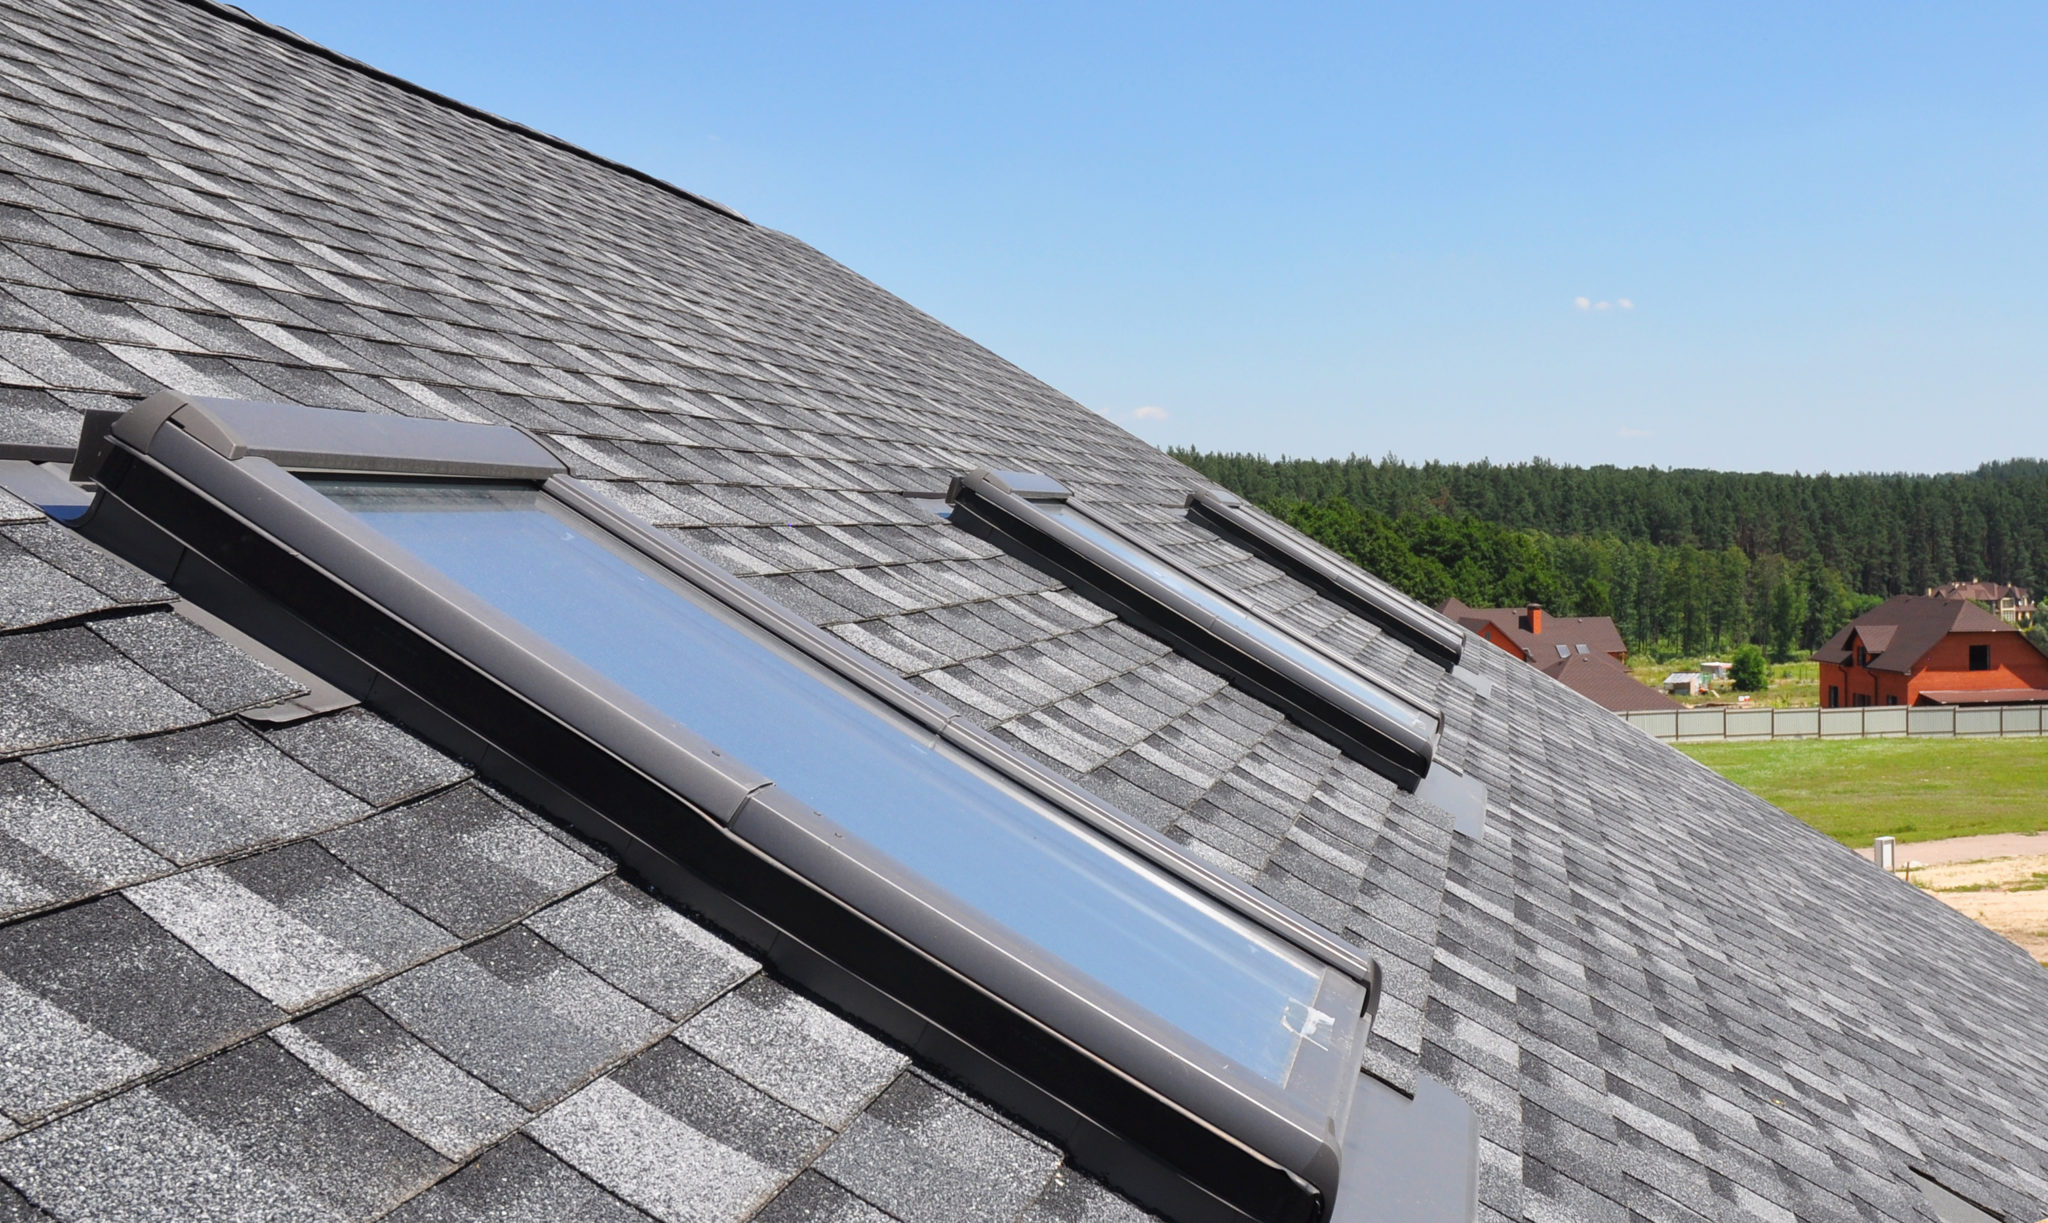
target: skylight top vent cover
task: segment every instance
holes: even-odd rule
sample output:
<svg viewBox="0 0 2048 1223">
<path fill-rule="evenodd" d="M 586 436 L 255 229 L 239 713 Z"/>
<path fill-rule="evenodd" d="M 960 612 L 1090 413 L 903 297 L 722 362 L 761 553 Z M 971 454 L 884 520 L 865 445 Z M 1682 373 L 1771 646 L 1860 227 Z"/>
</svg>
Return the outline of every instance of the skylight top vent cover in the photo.
<svg viewBox="0 0 2048 1223">
<path fill-rule="evenodd" d="M 1189 519 L 1215 530 L 1416 650 L 1447 668 L 1461 661 L 1465 631 L 1449 619 L 1420 606 L 1389 585 L 1266 516 L 1235 495 L 1218 489 L 1198 489 L 1187 496 Z"/>
<path fill-rule="evenodd" d="M 1005 1106 L 1062 1136 L 1078 1163 L 1172 1217 L 1226 1220 L 1343 1218 L 1339 1173 L 1378 974 L 1353 948 L 929 703 L 901 680 L 572 479 L 543 447 L 513 430 L 163 396 L 123 417 L 97 473 L 101 492 L 80 528 L 565 820 L 758 949 L 784 972 L 872 1022 Z"/>
</svg>

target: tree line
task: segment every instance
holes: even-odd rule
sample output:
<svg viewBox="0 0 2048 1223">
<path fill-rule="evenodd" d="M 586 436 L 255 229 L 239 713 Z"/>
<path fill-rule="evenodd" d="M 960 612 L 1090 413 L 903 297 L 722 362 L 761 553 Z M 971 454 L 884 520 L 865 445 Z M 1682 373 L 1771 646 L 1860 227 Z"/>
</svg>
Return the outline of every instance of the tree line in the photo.
<svg viewBox="0 0 2048 1223">
<path fill-rule="evenodd" d="M 1407 464 L 1395 459 L 1300 460 L 1176 449 L 1174 456 L 1429 604 L 1454 596 L 1477 607 L 1540 603 L 1560 615 L 1611 615 L 1632 650 L 1687 657 L 1755 642 L 1780 661 L 1812 650 L 1854 616 L 1886 597 L 1960 579 L 2007 580 L 2038 591 L 2048 573 L 2048 464 L 2034 459 L 1991 464 L 1965 474 L 1813 476 L 1530 464 Z"/>
</svg>

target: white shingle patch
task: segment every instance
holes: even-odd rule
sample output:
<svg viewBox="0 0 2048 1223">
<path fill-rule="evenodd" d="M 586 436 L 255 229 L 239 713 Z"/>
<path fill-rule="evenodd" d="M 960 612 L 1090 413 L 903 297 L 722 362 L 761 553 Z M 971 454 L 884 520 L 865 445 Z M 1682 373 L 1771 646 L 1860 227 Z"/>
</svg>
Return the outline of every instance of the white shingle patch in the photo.
<svg viewBox="0 0 2048 1223">
<path fill-rule="evenodd" d="M 21 1119 L 146 1073 L 157 1065 L 155 1059 L 82 1022 L 59 1007 L 5 977 L 0 977 L 0 1108 Z"/>
<path fill-rule="evenodd" d="M 380 967 L 254 894 L 210 866 L 130 889 L 125 894 L 149 916 L 218 967 L 280 1007 L 294 1010 L 376 974 Z"/>
<path fill-rule="evenodd" d="M 782 1174 L 746 1154 L 726 1146 L 659 1109 L 608 1078 L 595 1081 L 527 1126 L 527 1132 L 579 1171 L 667 1223 L 718 1223 L 741 1218 L 783 1179 Z"/>
</svg>

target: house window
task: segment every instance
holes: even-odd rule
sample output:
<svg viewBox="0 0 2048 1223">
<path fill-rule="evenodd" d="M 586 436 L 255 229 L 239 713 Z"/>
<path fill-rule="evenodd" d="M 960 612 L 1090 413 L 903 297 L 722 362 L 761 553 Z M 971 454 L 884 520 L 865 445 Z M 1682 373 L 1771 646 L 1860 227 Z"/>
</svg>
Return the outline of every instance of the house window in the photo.
<svg viewBox="0 0 2048 1223">
<path fill-rule="evenodd" d="M 201 590 L 262 622 L 265 643 L 287 655 L 346 660 L 358 693 L 604 845 L 833 1001 L 891 1032 L 948 1032 L 919 1048 L 1043 1129 L 1091 1133 L 1095 1166 L 1129 1192 L 1226 1203 L 1246 1217 L 1334 1215 L 1379 970 L 1344 941 L 1230 879 L 919 695 L 896 676 L 570 478 L 548 451 L 514 429 L 160 395 L 118 420 L 85 530 L 171 580 L 204 569 Z"/>
<path fill-rule="evenodd" d="M 1968 646 L 1969 656 L 1968 668 L 1972 671 L 1985 671 L 1990 669 L 1990 646 L 1986 644 L 1976 644 Z"/>
<path fill-rule="evenodd" d="M 1053 573 L 1130 623 L 1273 705 L 1368 768 L 1465 820 L 1484 813 L 1484 786 L 1433 760 L 1443 718 L 1436 710 L 1368 674 L 1318 642 L 1250 608 L 1206 576 L 1141 541 L 1069 495 L 1065 489 L 1042 474 L 977 471 L 955 478 L 948 494 L 955 507 L 951 522 Z"/>
<path fill-rule="evenodd" d="M 1898 698 L 1894 695 L 1887 695 L 1885 699 L 1885 704 L 1888 706 L 1894 706 L 1898 704 Z"/>
<path fill-rule="evenodd" d="M 1863 707 L 1868 706 L 1871 702 L 1869 694 L 1854 694 L 1853 702 L 1856 707 Z"/>
<path fill-rule="evenodd" d="M 1235 495 L 1219 489 L 1202 489 L 1187 495 L 1188 518 L 1239 544 L 1313 589 L 1445 667 L 1452 667 L 1461 659 L 1464 631 L 1449 619 L 1420 606 L 1400 592 L 1317 545 L 1300 534 L 1272 521 Z"/>
<path fill-rule="evenodd" d="M 1839 686 L 1830 685 L 1828 689 L 1827 706 L 1831 708 L 1840 707 L 1840 691 Z"/>
<path fill-rule="evenodd" d="M 1868 655 L 1863 645 L 1859 643 L 1856 648 L 1855 653 L 1855 660 L 1857 667 L 1866 666 L 1868 661 Z"/>
</svg>

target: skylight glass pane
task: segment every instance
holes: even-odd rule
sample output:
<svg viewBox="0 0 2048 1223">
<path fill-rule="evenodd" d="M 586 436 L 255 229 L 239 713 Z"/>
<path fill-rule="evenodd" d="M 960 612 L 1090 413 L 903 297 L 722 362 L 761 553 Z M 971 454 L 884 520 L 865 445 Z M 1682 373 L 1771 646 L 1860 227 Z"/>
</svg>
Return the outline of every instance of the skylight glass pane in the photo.
<svg viewBox="0 0 2048 1223">
<path fill-rule="evenodd" d="M 1298 1039 L 1284 1018 L 1314 1002 L 1323 966 L 1240 917 L 902 723 L 762 633 L 691 595 L 686 585 L 534 489 L 499 485 L 311 480 L 307 481 L 387 537 L 531 630 L 776 782 L 780 787 L 979 911 L 1109 988 L 1274 1082 L 1284 1082 Z"/>
<path fill-rule="evenodd" d="M 1434 717 L 1397 698 L 1323 654 L 1257 616 L 1249 614 L 1228 599 L 1099 524 L 1069 505 L 1042 503 L 1036 507 L 1078 535 L 1088 539 L 1257 641 L 1313 672 L 1425 741 L 1438 730 Z"/>
</svg>

